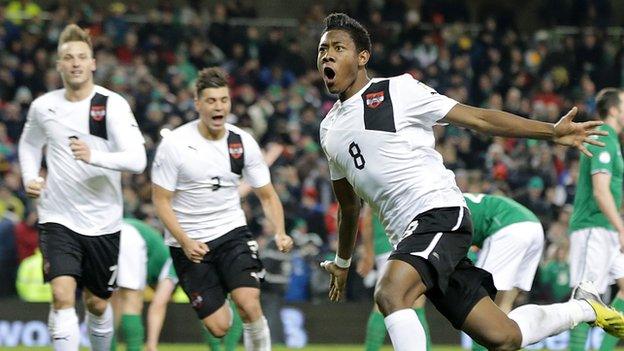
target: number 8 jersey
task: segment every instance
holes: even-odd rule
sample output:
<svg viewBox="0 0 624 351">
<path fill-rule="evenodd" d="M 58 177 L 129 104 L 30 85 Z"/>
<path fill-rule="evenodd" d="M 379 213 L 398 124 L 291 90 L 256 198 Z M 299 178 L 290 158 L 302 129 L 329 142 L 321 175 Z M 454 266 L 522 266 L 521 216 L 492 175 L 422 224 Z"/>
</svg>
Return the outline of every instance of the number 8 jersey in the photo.
<svg viewBox="0 0 624 351">
<path fill-rule="evenodd" d="M 453 172 L 445 168 L 441 155 L 435 149 L 435 140 L 432 127 L 458 102 L 439 93 L 407 74 L 395 77 L 373 79 L 357 93 L 345 101 L 337 101 L 321 123 L 320 136 L 322 147 L 327 157 L 332 181 L 346 178 L 357 194 L 379 214 L 391 242 L 395 247 L 401 240 L 408 225 L 418 214 L 434 208 L 461 206 L 466 206 L 461 192 L 456 184 Z"/>
</svg>

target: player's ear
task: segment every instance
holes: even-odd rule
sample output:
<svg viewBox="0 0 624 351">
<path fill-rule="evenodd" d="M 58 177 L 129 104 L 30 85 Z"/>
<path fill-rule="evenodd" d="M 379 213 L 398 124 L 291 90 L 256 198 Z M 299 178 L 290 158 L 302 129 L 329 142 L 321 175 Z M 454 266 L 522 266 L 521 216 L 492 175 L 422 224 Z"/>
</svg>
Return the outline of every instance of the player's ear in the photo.
<svg viewBox="0 0 624 351">
<path fill-rule="evenodd" d="M 358 65 L 361 66 L 365 66 L 368 62 L 370 58 L 370 52 L 367 50 L 362 50 L 358 55 Z"/>
</svg>

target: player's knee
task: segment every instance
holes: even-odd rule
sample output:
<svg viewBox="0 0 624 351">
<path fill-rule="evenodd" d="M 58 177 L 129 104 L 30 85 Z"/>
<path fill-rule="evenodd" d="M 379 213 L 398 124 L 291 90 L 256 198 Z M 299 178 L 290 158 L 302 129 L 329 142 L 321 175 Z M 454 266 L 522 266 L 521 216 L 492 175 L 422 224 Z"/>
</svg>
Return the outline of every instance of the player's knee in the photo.
<svg viewBox="0 0 624 351">
<path fill-rule="evenodd" d="M 241 318 L 246 322 L 248 322 L 252 320 L 256 320 L 262 315 L 262 311 L 259 300 L 251 298 L 252 299 L 247 299 L 236 303 L 240 313 Z"/>
<path fill-rule="evenodd" d="M 85 303 L 87 310 L 91 313 L 95 315 L 100 315 L 104 313 L 107 307 L 108 302 L 106 300 L 99 298 L 95 296 L 90 296 L 85 298 Z"/>
<path fill-rule="evenodd" d="M 53 307 L 56 309 L 61 309 L 73 307 L 75 303 L 75 292 L 71 289 L 65 286 L 61 285 L 52 285 Z"/>
<path fill-rule="evenodd" d="M 209 322 L 204 322 L 204 325 L 206 328 L 214 337 L 221 338 L 225 336 L 229 330 L 230 324 L 224 321 L 213 321 Z"/>
<path fill-rule="evenodd" d="M 490 333 L 487 340 L 482 342 L 483 346 L 485 346 L 488 350 L 505 351 L 517 350 L 521 348 L 521 336 L 516 334 L 511 331 L 503 330 L 494 333 Z"/>
<path fill-rule="evenodd" d="M 380 311 L 386 316 L 402 308 L 401 296 L 392 290 L 381 287 L 375 290 L 374 298 Z"/>
</svg>

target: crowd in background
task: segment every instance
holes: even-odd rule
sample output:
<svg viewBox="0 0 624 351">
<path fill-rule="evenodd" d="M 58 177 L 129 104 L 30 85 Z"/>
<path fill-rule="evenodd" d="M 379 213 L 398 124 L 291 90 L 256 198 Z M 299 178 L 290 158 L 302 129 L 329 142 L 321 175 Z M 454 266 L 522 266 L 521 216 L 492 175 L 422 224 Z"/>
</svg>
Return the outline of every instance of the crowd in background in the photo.
<svg viewBox="0 0 624 351">
<path fill-rule="evenodd" d="M 73 7 L 60 0 L 43 9 L 32 1 L 18 0 L 0 6 L 0 253 L 0 281 L 14 280 L 16 265 L 37 247 L 36 215 L 33 203 L 25 198 L 15 150 L 31 101 L 41 94 L 63 86 L 55 67 L 56 40 L 65 25 L 74 22 L 91 31 L 97 63 L 96 83 L 123 95 L 129 102 L 146 139 L 147 158 L 151 161 L 163 129 L 172 129 L 196 118 L 193 101 L 193 82 L 201 68 L 217 64 L 230 74 L 233 105 L 228 121 L 252 133 L 270 158 L 273 183 L 284 205 L 288 232 L 294 237 L 298 249 L 290 256 L 266 255 L 269 272 L 267 290 L 290 301 L 324 299 L 327 277 L 318 270 L 318 262 L 333 252 L 336 235 L 336 207 L 325 160 L 319 145 L 319 122 L 337 98 L 328 94 L 315 67 L 316 50 L 324 16 L 334 10 L 314 2 L 296 25 L 254 25 L 257 12 L 253 1 L 231 0 L 204 8 L 191 1 L 141 10 L 138 5 L 115 2 L 100 8 L 85 4 Z M 517 18 L 493 14 L 477 24 L 469 24 L 461 1 L 445 7 L 448 2 L 360 1 L 353 8 L 341 7 L 363 23 L 372 35 L 372 58 L 368 66 L 371 76 L 389 76 L 407 73 L 460 102 L 482 107 L 500 109 L 538 120 L 555 122 L 573 106 L 579 107 L 579 120 L 594 118 L 594 95 L 603 86 L 624 86 L 624 35 L 607 31 L 602 25 L 609 24 L 609 1 L 574 1 L 574 7 L 566 7 L 567 1 L 552 1 L 561 7 L 546 6 L 542 12 L 544 29 L 525 33 L 516 29 Z M 505 194 L 521 202 L 540 217 L 547 233 L 548 244 L 542 282 L 548 286 L 560 271 L 564 271 L 568 221 L 578 170 L 578 151 L 555 146 L 549 142 L 480 136 L 458 127 L 436 127 L 437 147 L 463 191 Z M 150 199 L 150 176 L 148 171 L 140 175 L 123 175 L 125 215 L 142 219 L 161 229 Z M 252 230 L 266 246 L 272 233 L 254 196 L 248 195 L 242 203 Z M 350 300 L 371 296 L 360 279 L 351 279 Z M 550 289 L 540 289 L 537 298 L 564 299 Z M 599 26 L 577 26 L 571 31 L 560 31 L 553 24 L 594 24 Z M 10 284 L 1 284 L 0 296 L 15 293 Z M 569 17 L 576 13 L 578 17 L 571 23 Z"/>
</svg>

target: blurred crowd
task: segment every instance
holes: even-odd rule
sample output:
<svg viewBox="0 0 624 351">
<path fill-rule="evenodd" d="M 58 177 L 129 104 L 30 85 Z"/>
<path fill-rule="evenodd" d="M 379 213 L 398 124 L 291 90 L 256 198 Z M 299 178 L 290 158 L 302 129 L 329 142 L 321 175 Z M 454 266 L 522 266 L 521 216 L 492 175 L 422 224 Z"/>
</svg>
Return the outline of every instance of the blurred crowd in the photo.
<svg viewBox="0 0 624 351">
<path fill-rule="evenodd" d="M 608 31 L 609 1 L 551 1 L 543 10 L 542 29 L 524 33 L 517 29 L 518 18 L 493 14 L 474 24 L 465 17 L 465 2 L 385 0 L 357 1 L 355 7 L 326 8 L 318 2 L 311 3 L 296 25 L 262 25 L 252 0 L 230 0 L 205 7 L 191 0 L 144 9 L 133 3 L 112 2 L 101 8 L 84 3 L 71 7 L 67 1 L 50 2 L 47 8 L 27 0 L 18 0 L 0 5 L 0 253 L 0 280 L 13 279 L 18 262 L 31 254 L 37 245 L 36 216 L 33 203 L 25 198 L 15 150 L 30 102 L 38 96 L 63 85 L 55 69 L 56 44 L 61 30 L 68 23 L 77 23 L 91 32 L 97 63 L 95 82 L 121 94 L 129 101 L 145 137 L 149 161 L 154 154 L 162 129 L 171 129 L 196 118 L 193 102 L 193 82 L 199 69 L 216 64 L 229 71 L 233 106 L 228 120 L 256 136 L 271 162 L 272 180 L 284 205 L 288 232 L 294 236 L 298 249 L 289 257 L 269 254 L 269 290 L 292 301 L 312 300 L 324 296 L 327 277 L 318 271 L 318 261 L 332 255 L 336 234 L 336 205 L 318 135 L 320 121 L 336 99 L 328 95 L 315 68 L 316 50 L 324 16 L 335 10 L 346 11 L 362 22 L 372 35 L 373 51 L 368 71 L 374 76 L 391 76 L 407 72 L 442 93 L 464 103 L 482 107 L 501 109 L 534 119 L 555 122 L 573 106 L 579 107 L 579 120 L 594 118 L 594 94 L 604 86 L 624 86 L 624 35 Z M 578 169 L 578 152 L 541 141 L 485 137 L 454 126 L 436 127 L 438 149 L 463 191 L 506 194 L 520 201 L 540 217 L 548 236 L 547 263 L 556 262 L 566 248 L 567 229 Z M 150 176 L 148 170 L 142 175 L 124 175 L 125 215 L 141 219 L 161 228 L 150 200 Z M 268 236 L 272 234 L 253 195 L 248 195 L 243 204 L 251 228 L 272 253 Z M 353 300 L 365 295 L 361 280 L 353 279 L 349 295 Z M 10 284 L 2 284 L 0 295 L 12 294 Z M 572 30 L 559 30 L 561 24 L 576 25 Z"/>
</svg>

